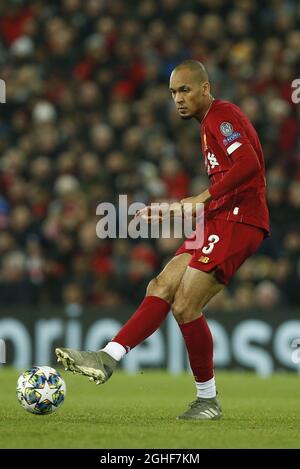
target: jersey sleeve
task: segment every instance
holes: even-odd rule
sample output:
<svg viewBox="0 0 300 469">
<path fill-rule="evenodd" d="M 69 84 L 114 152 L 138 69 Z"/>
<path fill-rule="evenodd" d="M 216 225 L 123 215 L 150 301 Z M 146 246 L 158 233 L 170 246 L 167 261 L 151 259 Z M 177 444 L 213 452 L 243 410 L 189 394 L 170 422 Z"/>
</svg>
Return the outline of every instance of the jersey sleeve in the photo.
<svg viewBox="0 0 300 469">
<path fill-rule="evenodd" d="M 231 157 L 236 150 L 244 145 L 251 144 L 248 137 L 246 133 L 245 127 L 239 116 L 235 113 L 234 108 L 228 108 L 216 111 L 211 117 L 209 124 L 209 128 L 211 132 L 214 139 L 216 139 L 220 147 L 224 150 L 227 155 Z"/>
<path fill-rule="evenodd" d="M 215 112 L 212 116 L 210 122 L 210 130 L 214 139 L 216 139 L 218 144 L 230 158 L 233 164 L 220 181 L 210 186 L 209 191 L 214 200 L 237 188 L 252 178 L 260 169 L 260 165 L 258 157 L 249 139 L 246 130 L 248 121 L 244 121 L 242 116 L 237 113 L 233 107 L 228 106 Z"/>
<path fill-rule="evenodd" d="M 212 198 L 216 199 L 237 188 L 256 174 L 260 169 L 260 164 L 257 156 L 252 146 L 248 144 L 244 144 L 239 147 L 232 155 L 234 163 L 230 169 L 219 182 L 216 183 L 209 187 L 209 191 Z"/>
</svg>

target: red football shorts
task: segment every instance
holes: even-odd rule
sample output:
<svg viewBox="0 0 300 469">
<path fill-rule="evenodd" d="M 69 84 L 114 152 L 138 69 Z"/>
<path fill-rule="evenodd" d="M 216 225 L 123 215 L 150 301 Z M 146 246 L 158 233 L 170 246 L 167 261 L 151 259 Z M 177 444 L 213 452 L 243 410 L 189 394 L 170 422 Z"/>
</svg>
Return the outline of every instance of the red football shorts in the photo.
<svg viewBox="0 0 300 469">
<path fill-rule="evenodd" d="M 214 271 L 216 277 L 219 282 L 226 285 L 244 261 L 256 251 L 264 238 L 264 231 L 257 227 L 241 223 L 217 219 L 205 220 L 204 227 L 204 236 L 203 243 L 198 249 L 191 249 L 186 246 L 186 241 L 180 246 L 175 255 L 184 253 L 188 253 L 192 255 L 189 266 L 207 273 Z"/>
</svg>

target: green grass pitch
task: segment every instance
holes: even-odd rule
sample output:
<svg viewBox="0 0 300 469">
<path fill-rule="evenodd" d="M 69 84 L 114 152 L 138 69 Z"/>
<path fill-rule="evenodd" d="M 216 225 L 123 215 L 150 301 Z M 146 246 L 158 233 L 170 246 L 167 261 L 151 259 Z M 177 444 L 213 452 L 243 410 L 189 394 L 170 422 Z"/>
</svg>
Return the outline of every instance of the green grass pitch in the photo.
<svg viewBox="0 0 300 469">
<path fill-rule="evenodd" d="M 15 396 L 15 389 L 17 378 L 20 372 L 2 366 L 0 373 L 1 404 L 0 409 L 0 448 L 181 448 L 299 448 L 300 408 L 299 394 L 300 376 L 292 373 L 276 374 L 269 378 L 263 379 L 251 373 L 231 373 L 217 372 L 217 383 L 224 414 L 223 419 L 218 421 L 193 422 L 179 421 L 174 418 L 186 409 L 188 403 L 194 399 L 194 385 L 190 374 L 174 376 L 162 371 L 148 371 L 134 375 L 127 375 L 121 372 L 116 372 L 109 382 L 101 387 L 89 382 L 87 378 L 62 372 L 67 385 L 66 401 L 56 413 L 46 416 L 36 416 L 25 411 L 18 403 Z"/>
</svg>

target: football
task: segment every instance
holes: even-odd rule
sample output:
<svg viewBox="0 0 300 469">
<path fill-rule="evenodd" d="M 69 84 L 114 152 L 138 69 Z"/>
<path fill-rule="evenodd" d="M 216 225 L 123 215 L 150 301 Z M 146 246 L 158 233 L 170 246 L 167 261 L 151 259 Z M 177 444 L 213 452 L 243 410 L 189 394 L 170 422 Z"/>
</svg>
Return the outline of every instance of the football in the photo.
<svg viewBox="0 0 300 469">
<path fill-rule="evenodd" d="M 66 394 L 66 386 L 65 382 L 58 372 L 55 369 L 48 366 L 33 366 L 33 367 L 23 372 L 19 377 L 17 383 L 16 393 L 18 401 L 22 407 L 33 414 L 44 415 L 49 414 L 57 410 L 63 404 Z"/>
</svg>

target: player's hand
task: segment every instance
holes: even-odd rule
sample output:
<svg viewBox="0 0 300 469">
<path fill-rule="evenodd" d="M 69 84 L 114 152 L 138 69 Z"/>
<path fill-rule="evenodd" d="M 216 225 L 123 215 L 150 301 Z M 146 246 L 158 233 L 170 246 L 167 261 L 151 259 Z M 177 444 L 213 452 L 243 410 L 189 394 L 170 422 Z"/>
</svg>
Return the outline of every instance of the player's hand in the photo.
<svg viewBox="0 0 300 469">
<path fill-rule="evenodd" d="M 178 202 L 170 203 L 161 203 L 158 205 L 152 204 L 154 205 L 147 206 L 142 209 L 137 211 L 134 218 L 140 217 L 144 221 L 151 222 L 149 221 L 159 222 L 167 218 L 182 218 L 182 204 Z"/>
<path fill-rule="evenodd" d="M 147 206 L 142 209 L 138 210 L 135 214 L 135 218 L 139 218 L 143 221 L 148 221 L 146 222 L 155 221 L 161 221 L 162 219 L 162 214 L 160 210 L 158 210 L 158 208 L 154 206 Z"/>
</svg>

